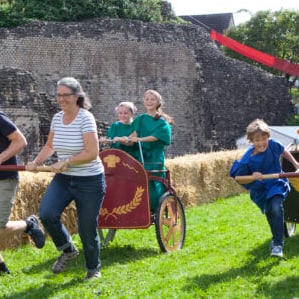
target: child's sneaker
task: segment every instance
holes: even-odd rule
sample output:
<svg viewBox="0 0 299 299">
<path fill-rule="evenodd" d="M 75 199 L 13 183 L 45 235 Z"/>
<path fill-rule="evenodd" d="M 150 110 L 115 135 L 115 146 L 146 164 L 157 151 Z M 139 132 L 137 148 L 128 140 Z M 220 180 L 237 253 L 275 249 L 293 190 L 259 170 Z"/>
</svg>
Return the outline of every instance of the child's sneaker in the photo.
<svg viewBox="0 0 299 299">
<path fill-rule="evenodd" d="M 282 246 L 276 246 L 274 245 L 271 251 L 271 256 L 283 257 L 283 253 Z"/>
<path fill-rule="evenodd" d="M 56 262 L 53 264 L 52 269 L 53 273 L 57 274 L 64 271 L 67 265 L 67 263 L 68 261 L 73 259 L 79 255 L 79 253 L 77 249 L 72 250 L 74 251 L 68 252 L 63 252 Z"/>
<path fill-rule="evenodd" d="M 27 228 L 25 232 L 29 234 L 34 242 L 37 248 L 42 248 L 45 244 L 45 235 L 43 231 L 41 229 L 39 225 L 37 217 L 34 215 L 32 215 L 26 218 Z"/>
</svg>

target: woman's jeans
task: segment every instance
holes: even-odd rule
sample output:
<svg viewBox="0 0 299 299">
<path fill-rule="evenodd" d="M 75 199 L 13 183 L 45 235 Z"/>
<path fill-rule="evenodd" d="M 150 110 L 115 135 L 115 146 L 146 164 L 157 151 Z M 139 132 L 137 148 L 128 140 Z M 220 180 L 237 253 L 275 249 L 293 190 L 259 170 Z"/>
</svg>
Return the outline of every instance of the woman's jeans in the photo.
<svg viewBox="0 0 299 299">
<path fill-rule="evenodd" d="M 276 195 L 271 198 L 267 201 L 266 214 L 267 220 L 270 226 L 273 238 L 272 237 L 273 245 L 278 246 L 283 246 L 284 226 L 284 210 L 283 203 L 284 199 L 281 195 Z"/>
<path fill-rule="evenodd" d="M 63 174 L 56 174 L 46 190 L 41 202 L 39 212 L 40 218 L 45 228 L 50 235 L 55 245 L 58 250 L 63 250 L 69 247 L 72 243 L 71 237 L 65 226 L 61 223 L 61 215 L 66 207 L 74 200 L 76 205 L 78 221 L 78 231 L 83 247 L 87 270 L 99 270 L 101 265 L 100 262 L 100 247 L 98 235 L 98 219 L 106 188 L 105 175 L 101 174 L 93 176 L 71 176 Z"/>
</svg>

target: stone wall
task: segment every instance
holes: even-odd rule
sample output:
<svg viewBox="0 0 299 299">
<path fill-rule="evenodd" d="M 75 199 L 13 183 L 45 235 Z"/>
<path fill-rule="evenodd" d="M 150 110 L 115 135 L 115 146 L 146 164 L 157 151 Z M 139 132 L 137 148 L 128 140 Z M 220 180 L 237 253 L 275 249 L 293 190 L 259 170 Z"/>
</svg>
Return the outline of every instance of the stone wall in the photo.
<svg viewBox="0 0 299 299">
<path fill-rule="evenodd" d="M 225 57 L 210 38 L 208 32 L 201 26 L 160 24 L 126 20 L 99 19 L 76 23 L 34 23 L 11 29 L 0 28 L 0 108 L 14 117 L 24 130 L 30 142 L 25 159 L 31 153 L 38 150 L 45 141 L 51 117 L 57 110 L 55 99 L 55 84 L 62 76 L 73 76 L 79 79 L 90 97 L 93 105 L 92 111 L 100 124 L 108 124 L 117 119 L 113 109 L 119 101 L 127 100 L 135 102 L 139 113 L 143 112 L 142 96 L 146 89 L 157 89 L 165 100 L 164 111 L 174 117 L 173 140 L 167 151 L 168 157 L 220 149 L 231 149 L 235 147 L 235 140 L 244 134 L 247 124 L 255 118 L 262 118 L 272 125 L 283 125 L 292 108 L 286 80 L 282 77 L 276 77 L 260 69 L 239 61 Z"/>
</svg>

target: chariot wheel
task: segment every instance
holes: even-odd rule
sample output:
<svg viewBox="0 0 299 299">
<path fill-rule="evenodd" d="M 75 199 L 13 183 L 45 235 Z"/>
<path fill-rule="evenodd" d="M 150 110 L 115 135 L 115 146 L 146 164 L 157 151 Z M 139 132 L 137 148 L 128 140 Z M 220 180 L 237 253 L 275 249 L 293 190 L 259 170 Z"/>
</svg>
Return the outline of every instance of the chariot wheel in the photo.
<svg viewBox="0 0 299 299">
<path fill-rule="evenodd" d="M 285 237 L 290 237 L 294 235 L 296 230 L 296 223 L 294 222 L 284 222 L 284 231 Z"/>
<path fill-rule="evenodd" d="M 156 213 L 155 221 L 156 235 L 161 251 L 166 252 L 171 252 L 175 250 L 183 248 L 185 238 L 186 230 L 186 222 L 184 210 L 183 206 L 179 198 L 172 194 L 168 193 L 161 198 Z"/>
<path fill-rule="evenodd" d="M 98 230 L 100 239 L 101 247 L 102 248 L 107 247 L 110 241 L 111 242 L 112 242 L 114 238 L 116 233 L 116 229 L 103 229 L 99 228 Z"/>
</svg>

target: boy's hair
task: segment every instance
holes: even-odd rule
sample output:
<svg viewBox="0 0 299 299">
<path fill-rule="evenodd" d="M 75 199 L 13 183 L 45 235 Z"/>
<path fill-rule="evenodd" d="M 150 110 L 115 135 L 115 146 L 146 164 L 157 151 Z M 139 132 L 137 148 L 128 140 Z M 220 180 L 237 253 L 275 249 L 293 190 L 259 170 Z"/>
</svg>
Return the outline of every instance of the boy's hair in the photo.
<svg viewBox="0 0 299 299">
<path fill-rule="evenodd" d="M 270 129 L 267 123 L 266 123 L 261 119 L 257 119 L 253 121 L 247 126 L 246 132 L 247 134 L 247 139 L 250 141 L 252 141 L 254 137 L 254 135 L 258 133 L 262 135 L 268 135 L 266 136 L 270 137 Z"/>
</svg>

